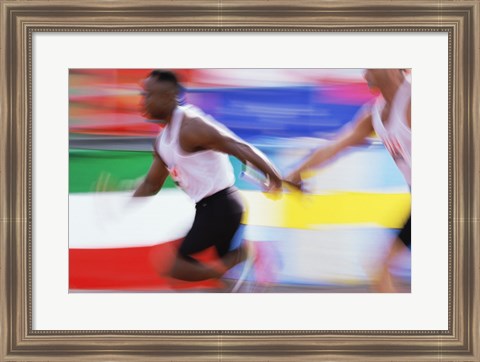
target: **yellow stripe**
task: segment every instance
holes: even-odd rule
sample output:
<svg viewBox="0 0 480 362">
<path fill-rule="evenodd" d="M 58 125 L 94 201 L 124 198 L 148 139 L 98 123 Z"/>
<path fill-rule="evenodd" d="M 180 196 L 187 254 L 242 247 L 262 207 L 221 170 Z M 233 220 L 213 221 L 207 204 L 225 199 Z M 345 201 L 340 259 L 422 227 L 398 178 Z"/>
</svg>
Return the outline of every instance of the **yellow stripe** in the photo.
<svg viewBox="0 0 480 362">
<path fill-rule="evenodd" d="M 393 194 L 349 192 L 318 195 L 304 194 L 297 192 L 280 194 L 276 199 L 260 192 L 250 191 L 241 191 L 250 210 L 245 214 L 243 222 L 247 224 L 261 226 L 305 229 L 325 225 L 375 224 L 387 228 L 401 228 L 409 214 L 411 201 L 409 193 L 397 193 Z"/>
</svg>

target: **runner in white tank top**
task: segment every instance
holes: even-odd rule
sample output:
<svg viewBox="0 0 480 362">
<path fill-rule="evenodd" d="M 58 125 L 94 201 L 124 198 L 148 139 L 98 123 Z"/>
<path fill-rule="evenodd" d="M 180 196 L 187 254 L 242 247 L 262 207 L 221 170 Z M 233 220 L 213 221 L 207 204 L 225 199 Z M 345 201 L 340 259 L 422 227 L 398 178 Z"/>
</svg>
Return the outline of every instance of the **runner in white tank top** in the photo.
<svg viewBox="0 0 480 362">
<path fill-rule="evenodd" d="M 365 78 L 370 88 L 380 90 L 381 94 L 373 104 L 367 104 L 358 114 L 354 127 L 341 134 L 335 141 L 326 146 L 316 150 L 285 179 L 290 182 L 301 187 L 302 179 L 302 173 L 327 161 L 347 147 L 362 144 L 365 140 L 375 130 L 403 174 L 408 185 L 411 186 L 411 86 L 402 69 L 370 69 L 365 72 Z M 406 246 L 410 249 L 411 240 L 410 221 L 409 217 L 394 243 L 383 264 L 378 277 L 373 286 L 375 290 L 388 292 L 395 291 L 389 270 L 390 263 Z"/>
<path fill-rule="evenodd" d="M 218 152 L 213 150 L 208 150 L 192 153 L 188 153 L 183 150 L 179 143 L 179 133 L 183 119 L 185 114 L 190 113 L 190 117 L 202 117 L 205 122 L 218 129 L 219 131 L 224 132 L 220 125 L 213 120 L 207 118 L 196 109 L 192 107 L 182 107 L 178 106 L 174 111 L 170 124 L 157 138 L 155 145 L 155 150 L 159 155 L 165 164 L 170 174 L 179 187 L 180 187 L 196 202 L 219 191 L 225 189 L 234 185 L 235 180 L 232 166 L 228 158 L 227 154 Z"/>
<path fill-rule="evenodd" d="M 248 162 L 264 173 L 269 181 L 265 191 L 280 191 L 282 183 L 279 173 L 263 154 L 234 135 L 224 127 L 195 108 L 178 106 L 177 99 L 181 87 L 173 71 L 154 70 L 144 83 L 144 103 L 145 115 L 156 122 L 166 126 L 155 142 L 155 157 L 147 176 L 134 193 L 134 197 L 150 196 L 159 192 L 169 174 L 177 183 L 196 203 L 196 213 L 192 227 L 182 242 L 170 272 L 170 277 L 190 281 L 197 281 L 221 277 L 227 270 L 246 259 L 249 249 L 243 245 L 234 250 L 230 250 L 231 240 L 239 227 L 243 212 L 243 205 L 237 191 L 233 186 L 235 180 L 228 155 L 234 156 L 243 162 Z M 196 260 L 194 254 L 213 246 L 219 256 L 219 261 L 214 265 L 207 265 Z"/>
<path fill-rule="evenodd" d="M 372 124 L 376 133 L 380 138 L 391 155 L 402 173 L 408 185 L 411 186 L 411 131 L 407 116 L 409 112 L 411 93 L 411 86 L 409 81 L 405 79 L 396 92 L 391 104 L 388 119 L 382 120 L 382 113 L 385 108 L 386 102 L 383 97 L 378 97 L 372 108 Z"/>
</svg>

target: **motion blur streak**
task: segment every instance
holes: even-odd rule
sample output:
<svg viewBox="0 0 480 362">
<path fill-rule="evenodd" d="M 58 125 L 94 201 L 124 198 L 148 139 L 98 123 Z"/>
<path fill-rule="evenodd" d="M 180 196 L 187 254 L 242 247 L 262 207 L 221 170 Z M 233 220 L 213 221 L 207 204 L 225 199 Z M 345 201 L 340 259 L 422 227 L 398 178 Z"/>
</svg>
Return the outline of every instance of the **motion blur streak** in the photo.
<svg viewBox="0 0 480 362">
<path fill-rule="evenodd" d="M 69 165 L 69 249 L 69 289 L 74 291 L 111 290 L 134 291 L 218 291 L 225 287 L 221 281 L 173 284 L 161 276 L 161 270 L 168 267 L 170 254 L 193 220 L 193 205 L 169 177 L 159 194 L 133 209 L 125 206 L 132 191 L 148 170 L 152 159 L 152 142 L 160 130 L 159 126 L 144 119 L 141 113 L 141 82 L 151 69 L 71 69 L 69 95 L 70 160 Z M 231 158 L 237 179 L 236 183 L 248 205 L 243 229 L 236 240 L 245 237 L 253 241 L 259 257 L 258 265 L 249 276 L 244 292 L 368 292 L 372 274 L 391 242 L 396 229 L 400 228 L 409 212 L 411 202 L 408 188 L 390 156 L 374 134 L 367 144 L 349 149 L 335 160 L 307 176 L 304 195 L 287 189 L 278 199 L 269 198 L 253 184 L 240 178 L 241 163 Z M 285 175 L 316 147 L 328 144 L 334 133 L 347 126 L 363 104 L 373 98 L 362 76 L 362 69 L 177 69 L 186 92 L 179 101 L 196 105 L 244 139 L 264 152 Z M 398 260 L 394 272 L 406 292 L 410 291 L 410 255 Z M 227 274 L 225 280 L 237 278 L 241 271 L 241 264 Z M 200 257 L 213 261 L 214 255 L 209 251 Z"/>
</svg>

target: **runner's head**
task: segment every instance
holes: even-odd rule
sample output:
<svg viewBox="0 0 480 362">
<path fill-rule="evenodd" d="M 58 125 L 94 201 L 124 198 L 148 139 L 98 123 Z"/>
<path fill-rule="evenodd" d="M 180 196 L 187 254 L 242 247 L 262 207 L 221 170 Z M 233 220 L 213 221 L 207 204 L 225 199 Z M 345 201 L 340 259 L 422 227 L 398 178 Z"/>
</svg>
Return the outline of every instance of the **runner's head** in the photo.
<svg viewBox="0 0 480 362">
<path fill-rule="evenodd" d="M 143 105 L 145 117 L 160 121 L 169 121 L 170 118 L 173 111 L 177 105 L 177 98 L 181 88 L 180 84 L 175 73 L 167 70 L 153 70 L 143 83 Z"/>
<path fill-rule="evenodd" d="M 380 90 L 387 88 L 395 84 L 401 84 L 405 78 L 404 69 L 366 69 L 364 73 L 364 77 L 367 82 L 370 89 L 374 92 Z"/>
</svg>

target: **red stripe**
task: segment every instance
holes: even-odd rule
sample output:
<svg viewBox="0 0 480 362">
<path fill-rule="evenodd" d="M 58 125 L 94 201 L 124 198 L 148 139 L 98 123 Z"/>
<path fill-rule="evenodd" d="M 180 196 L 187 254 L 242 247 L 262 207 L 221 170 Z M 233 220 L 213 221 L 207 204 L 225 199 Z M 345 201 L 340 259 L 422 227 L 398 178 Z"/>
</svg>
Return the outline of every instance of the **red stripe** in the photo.
<svg viewBox="0 0 480 362">
<path fill-rule="evenodd" d="M 75 133 L 82 134 L 113 135 L 136 136 L 155 136 L 158 134 L 162 127 L 156 124 L 145 122 L 143 119 L 142 121 L 125 124 L 103 125 L 105 124 L 89 125 L 79 125 L 70 127 L 70 132 Z"/>
<path fill-rule="evenodd" d="M 185 282 L 174 280 L 166 276 L 171 264 L 180 240 L 145 247 L 98 249 L 69 249 L 69 290 L 108 290 L 137 291 L 144 290 L 157 291 L 222 288 L 223 284 L 217 280 L 209 280 L 201 282 Z M 215 260 L 214 250 L 210 249 L 203 252 L 199 259 L 206 261 L 211 261 Z"/>
</svg>

